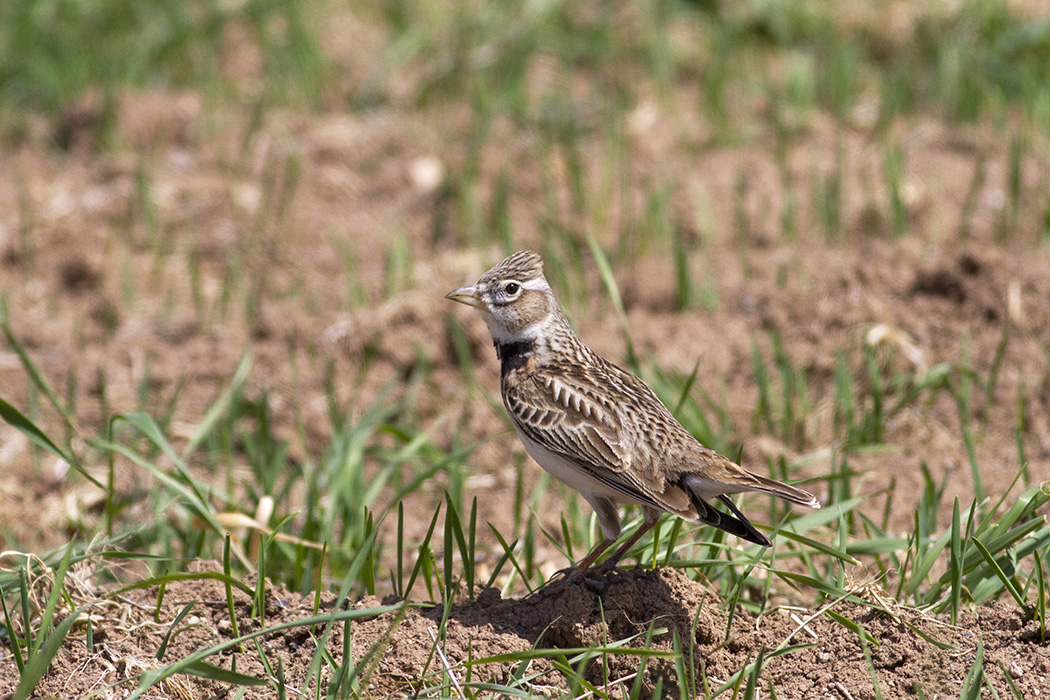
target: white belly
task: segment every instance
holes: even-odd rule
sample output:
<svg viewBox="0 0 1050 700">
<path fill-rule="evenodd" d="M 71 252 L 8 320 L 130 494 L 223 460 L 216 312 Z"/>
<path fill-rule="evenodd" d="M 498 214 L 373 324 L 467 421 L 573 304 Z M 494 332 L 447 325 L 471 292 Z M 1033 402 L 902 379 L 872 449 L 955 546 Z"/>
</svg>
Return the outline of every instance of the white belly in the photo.
<svg viewBox="0 0 1050 700">
<path fill-rule="evenodd" d="M 606 498 L 615 502 L 645 505 L 591 476 L 571 462 L 548 450 L 522 433 L 515 423 L 515 429 L 528 454 L 546 471 L 563 483 L 574 489 L 590 502 L 593 496 Z"/>
</svg>

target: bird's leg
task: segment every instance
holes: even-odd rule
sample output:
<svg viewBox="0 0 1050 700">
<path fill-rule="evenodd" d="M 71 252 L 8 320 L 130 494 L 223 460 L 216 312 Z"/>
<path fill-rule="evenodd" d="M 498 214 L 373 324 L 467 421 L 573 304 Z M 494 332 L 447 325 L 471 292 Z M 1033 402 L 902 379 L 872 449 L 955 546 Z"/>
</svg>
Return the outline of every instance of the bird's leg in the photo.
<svg viewBox="0 0 1050 700">
<path fill-rule="evenodd" d="M 643 524 L 606 560 L 596 569 L 601 573 L 604 573 L 615 569 L 619 561 L 643 535 L 651 529 L 656 524 L 657 520 L 650 520 L 647 518 Z"/>
<path fill-rule="evenodd" d="M 604 537 L 579 564 L 572 568 L 558 572 L 563 578 L 554 585 L 548 585 L 546 590 L 550 592 L 560 590 L 566 586 L 582 579 L 594 579 L 596 585 L 605 586 L 596 581 L 614 569 L 619 561 L 641 537 L 653 527 L 659 518 L 659 512 L 645 507 L 643 524 L 617 549 L 613 555 L 599 566 L 594 567 L 594 563 L 618 538 L 620 528 L 617 509 L 614 503 L 606 498 L 592 496 L 587 498 L 597 513 Z"/>
<path fill-rule="evenodd" d="M 583 575 L 593 564 L 607 548 L 613 544 L 614 540 L 603 538 L 603 540 L 595 546 L 592 550 L 573 570 L 575 575 Z"/>
<path fill-rule="evenodd" d="M 607 584 L 599 579 L 607 573 L 615 569 L 619 561 L 643 535 L 647 532 L 656 524 L 656 520 L 646 520 L 609 558 L 596 567 L 592 565 L 608 547 L 613 544 L 614 540 L 605 538 L 576 566 L 559 572 L 566 575 L 560 581 L 546 586 L 545 591 L 551 593 L 558 591 L 571 584 L 583 579 L 590 588 L 604 588 Z"/>
</svg>

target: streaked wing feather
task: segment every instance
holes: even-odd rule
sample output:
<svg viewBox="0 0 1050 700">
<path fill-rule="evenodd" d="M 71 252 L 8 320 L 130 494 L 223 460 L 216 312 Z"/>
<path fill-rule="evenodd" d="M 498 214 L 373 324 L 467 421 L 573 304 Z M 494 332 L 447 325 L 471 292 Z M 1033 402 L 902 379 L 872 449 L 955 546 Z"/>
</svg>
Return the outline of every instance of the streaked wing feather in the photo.
<svg viewBox="0 0 1050 700">
<path fill-rule="evenodd" d="M 629 446 L 624 444 L 625 435 L 618 410 L 594 398 L 600 394 L 589 378 L 562 374 L 558 379 L 529 378 L 505 387 L 504 392 L 507 407 L 519 428 L 532 440 L 548 450 L 577 465 L 589 475 L 633 500 L 655 508 L 662 508 L 632 475 Z"/>
</svg>

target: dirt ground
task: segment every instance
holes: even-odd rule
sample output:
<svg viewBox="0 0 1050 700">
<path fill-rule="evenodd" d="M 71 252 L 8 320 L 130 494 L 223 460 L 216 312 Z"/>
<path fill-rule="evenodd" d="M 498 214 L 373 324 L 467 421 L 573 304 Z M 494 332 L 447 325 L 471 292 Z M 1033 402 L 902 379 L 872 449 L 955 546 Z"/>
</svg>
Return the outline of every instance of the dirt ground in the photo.
<svg viewBox="0 0 1050 700">
<path fill-rule="evenodd" d="M 356 660 L 375 647 L 379 651 L 365 663 L 361 680 L 363 697 L 406 697 L 424 687 L 438 687 L 446 662 L 463 681 L 506 683 L 522 673 L 521 662 L 490 661 L 473 665 L 465 680 L 460 663 L 532 649 L 580 649 L 607 639 L 634 638 L 633 647 L 642 647 L 651 625 L 655 632 L 647 647 L 672 652 L 674 632 L 682 642 L 692 681 L 683 681 L 672 658 L 649 660 L 640 682 L 645 697 L 659 685 L 672 697 L 678 697 L 680 681 L 714 691 L 761 652 L 771 656 L 758 684 L 761 694 L 772 688 L 782 698 L 875 698 L 873 673 L 885 698 L 917 697 L 916 686 L 928 697 L 959 697 L 981 640 L 987 677 L 1001 696 L 1010 696 L 1010 682 L 1026 698 L 1044 697 L 1050 676 L 1050 648 L 1040 644 L 1038 626 L 1015 609 L 997 603 L 962 615 L 954 627 L 943 617 L 897 607 L 885 612 L 846 603 L 833 607 L 870 633 L 870 667 L 855 633 L 824 615 L 792 607 L 772 609 L 760 619 L 738 614 L 730 623 L 715 594 L 672 569 L 621 572 L 606 580 L 602 591 L 583 584 L 515 599 L 501 599 L 498 589 L 483 589 L 474 601 L 453 606 L 447 619 L 442 661 L 432 650 L 444 615 L 442 606 L 418 606 L 402 616 L 392 611 L 350 623 Z M 217 580 L 170 584 L 159 607 L 155 587 L 112 597 L 93 611 L 94 649 L 89 651 L 83 637 L 68 642 L 34 697 L 124 697 L 125 687 L 105 688 L 162 665 L 154 659 L 175 617 L 191 602 L 192 608 L 169 641 L 164 661 L 176 660 L 232 636 L 224 589 Z M 264 636 L 260 642 L 272 663 L 280 658 L 289 691 L 302 687 L 320 631 L 302 626 Z M 615 698 L 637 681 L 638 657 L 612 654 L 608 667 L 592 660 L 583 673 L 588 681 Z M 276 589 L 267 598 L 267 626 L 313 616 L 315 599 Z M 223 684 L 178 674 L 153 689 L 149 697 L 192 698 L 224 696 Z M 529 662 L 524 690 L 535 697 L 560 697 L 565 681 L 545 658 Z M 247 653 L 228 652 L 211 657 L 211 662 L 259 678 L 267 674 L 253 648 Z M 346 628 L 339 624 L 333 626 L 327 647 L 340 659 Z M 237 592 L 238 618 L 249 620 L 253 601 Z M 279 697 L 271 687 L 250 687 L 244 698 Z M 367 597 L 353 603 L 353 608 L 375 608 L 394 601 Z M 333 593 L 322 595 L 321 613 L 333 610 Z M 217 563 L 194 565 L 196 571 L 222 571 Z M 13 678 L 0 679 L 0 694 L 13 688 Z M 788 654 L 776 656 L 777 650 L 793 648 Z M 327 667 L 321 682 L 331 681 Z"/>
<path fill-rule="evenodd" d="M 451 179 L 460 165 L 454 138 L 441 145 L 431 118 L 273 115 L 231 177 L 230 137 L 201 135 L 202 106 L 183 95 L 128 96 L 121 142 L 135 144 L 137 121 L 160 111 L 177 123 L 154 134 L 144 157 L 130 150 L 69 157 L 32 141 L 11 149 L 0 185 L 0 275 L 13 331 L 62 397 L 69 396 L 88 434 L 100 432 L 107 414 L 146 408 L 162 412 L 176 396 L 173 426 L 187 432 L 230 378 L 245 348 L 254 353 L 248 392 L 267 396 L 276 434 L 289 439 L 293 459 L 319 453 L 330 437 L 325 379 L 330 364 L 338 400 L 362 407 L 389 381 L 424 363 L 433 371 L 433 392 L 420 398 L 422 418 L 445 411 L 474 436 L 495 436 L 475 452 L 473 466 L 495 493 L 514 486 L 514 466 L 507 454 L 524 454 L 499 415 L 469 409 L 446 321 L 453 314 L 469 335 L 480 385 L 495 393 L 499 372 L 483 324 L 442 297 L 451 288 L 475 279 L 500 254 L 432 236 L 446 216 L 439 195 L 412 180 L 420 161 L 436 160 Z M 847 142 L 843 240 L 827 244 L 806 208 L 799 208 L 800 234 L 789 239 L 775 229 L 783 204 L 771 148 L 763 144 L 684 157 L 671 142 L 639 143 L 635 179 L 641 183 L 679 166 L 670 215 L 692 244 L 691 265 L 697 283 L 717 290 L 716 306 L 675 311 L 672 262 L 666 251 L 628 257 L 616 271 L 636 349 L 662 367 L 688 373 L 698 361 L 700 385 L 725 397 L 736 426 L 749 426 L 758 395 L 750 356 L 752 339 L 769 355 L 770 331 L 778 334 L 788 355 L 817 388 L 811 422 L 791 445 L 763 433 L 743 442 L 743 462 L 762 465 L 768 456 L 816 453 L 830 444 L 836 354 L 859 368 L 866 335 L 880 324 L 906 339 L 912 353 L 896 353 L 903 369 L 969 360 L 978 376 L 988 376 L 1005 330 L 1010 333 L 993 404 L 976 447 L 989 493 L 1007 486 L 1018 469 L 1014 433 L 1018 400 L 1026 401 L 1025 443 L 1032 483 L 1050 477 L 1050 359 L 1045 330 L 1050 319 L 1050 288 L 1039 198 L 1050 186 L 1045 160 L 1025 160 L 1016 226 L 1004 232 L 1005 149 L 992 131 L 922 123 L 907 130 L 912 235 L 893 240 L 870 208 L 887 196 L 883 188 L 860 185 L 882 155 L 861 135 L 832 127 L 803 136 L 789 156 L 802 193 L 810 183 L 810 169 L 835 158 L 829 141 Z M 0 492 L 6 503 L 0 522 L 27 545 L 48 546 L 66 522 L 90 520 L 98 496 L 29 458 L 28 442 L 4 425 L 0 431 Z M 869 491 L 877 493 L 896 478 L 896 494 L 918 494 L 918 464 L 926 459 L 936 476 L 953 470 L 947 501 L 972 489 L 954 401 L 943 395 L 927 411 L 896 416 L 887 437 L 893 456 L 855 457 Z M 508 137 L 481 154 L 492 181 L 506 158 L 522 161 L 510 204 L 520 245 L 540 247 L 538 163 L 527 161 L 531 138 L 504 125 Z M 593 265 L 586 265 L 589 303 L 568 308 L 584 341 L 611 359 L 623 359 L 624 340 Z M 290 150 L 302 161 L 286 212 L 275 221 L 257 210 L 261 192 L 280 176 Z M 402 231 L 413 253 L 411 280 L 390 295 L 386 287 L 387 258 L 396 238 L 389 231 Z M 29 381 L 10 348 L 0 358 L 0 385 L 13 405 L 27 407 Z M 752 226 L 747 242 L 735 240 L 732 204 L 741 177 L 751 183 L 744 199 Z M 962 220 L 977 151 L 987 172 L 973 211 Z M 699 187 L 710 202 L 714 229 L 700 232 L 691 198 Z M 147 163 L 156 212 L 144 215 L 136 185 Z M 479 498 L 482 518 L 506 518 L 497 499 Z M 910 529 L 912 503 L 904 502 L 893 527 Z M 344 290 L 359 287 L 371 302 L 351 305 Z M 41 425 L 61 431 L 60 424 L 41 407 Z M 827 473 L 819 458 L 800 477 Z M 297 410 L 305 430 L 305 445 L 293 428 Z M 345 246 L 356 252 L 356 266 L 343 265 Z"/>
<path fill-rule="evenodd" d="M 294 458 L 318 453 L 328 440 L 325 370 L 332 362 L 337 395 L 363 407 L 387 381 L 425 361 L 433 370 L 433 394 L 421 400 L 424 418 L 450 411 L 474 436 L 493 436 L 472 455 L 480 522 L 510 528 L 503 501 L 514 487 L 514 460 L 524 452 L 498 415 L 469 406 L 449 337 L 448 316 L 454 313 L 469 334 L 481 386 L 495 393 L 499 371 L 482 324 L 443 299 L 444 292 L 475 279 L 499 253 L 470 245 L 441 185 L 463 176 L 471 121 L 460 108 L 437 106 L 408 117 L 393 106 L 362 115 L 269 113 L 254 131 L 249 114 L 213 114 L 199 96 L 156 91 L 121 96 L 114 147 L 100 152 L 89 141 L 63 154 L 50 146 L 54 124 L 38 123 L 0 155 L 0 284 L 13 330 L 60 395 L 72 397 L 80 429 L 97 435 L 109 413 L 137 409 L 144 381 L 148 407 L 161 407 L 179 393 L 173 425 L 188 431 L 232 374 L 246 347 L 254 357 L 248 392 L 269 400 L 276 432 L 290 439 Z M 772 136 L 743 147 L 682 148 L 683 133 L 704 134 L 705 124 L 680 126 L 670 105 L 645 104 L 644 130 L 631 134 L 631 192 L 613 201 L 598 240 L 613 244 L 643 183 L 673 182 L 669 215 L 689 243 L 691 269 L 717 292 L 717 304 L 675 311 L 671 255 L 644 248 L 615 268 L 637 350 L 661 366 L 688 373 L 698 361 L 700 381 L 724 390 L 734 424 L 748 426 L 758 396 L 750 357 L 752 338 L 768 351 L 770 330 L 820 390 L 811 424 L 790 444 L 759 431 L 744 442 L 742 463 L 764 464 L 767 456 L 815 454 L 798 476 L 820 476 L 828 471 L 836 354 L 859 364 L 867 334 L 880 323 L 904 335 L 915 352 L 895 358 L 923 369 L 969 357 L 977 375 L 988 376 L 1005 331 L 1010 333 L 997 388 L 975 448 L 990 497 L 1001 496 L 1018 470 L 1015 431 L 1018 402 L 1028 407 L 1022 434 L 1032 484 L 1050 479 L 1050 252 L 1042 242 L 1050 170 L 1045 152 L 1024 159 L 1016 213 L 1007 199 L 1008 141 L 995 126 L 952 127 L 924 117 L 895 125 L 905 156 L 904 198 L 910 234 L 895 240 L 886 216 L 881 147 L 864 131 L 817 120 L 799 134 L 787 153 L 788 175 L 802 193 L 840 162 L 844 171 L 842 233 L 828 242 L 810 205 L 800 206 L 794 237 L 779 228 L 786 204 Z M 672 569 L 621 574 L 599 593 L 584 586 L 503 601 L 493 589 L 452 609 L 445 652 L 450 662 L 539 647 L 576 647 L 642 632 L 652 620 L 690 642 L 697 671 L 714 688 L 744 664 L 790 640 L 814 645 L 770 661 L 759 683 L 783 698 L 874 698 L 871 676 L 856 634 L 823 615 L 796 629 L 813 611 L 782 608 L 757 619 L 740 614 L 725 644 L 726 614 L 711 592 Z M 850 609 L 876 641 L 869 649 L 884 697 L 913 697 L 916 680 L 928 697 L 956 697 L 982 639 L 988 673 L 1001 698 L 1009 696 L 1006 672 L 1027 699 L 1050 695 L 1050 652 L 1015 608 L 993 604 L 967 613 L 955 628 L 936 616 Z M 99 611 L 93 654 L 75 633 L 36 696 L 76 697 L 149 666 L 170 621 L 189 600 L 200 601 L 166 653 L 169 660 L 227 636 L 222 588 L 208 583 L 171 585 L 155 618 L 156 590 L 135 591 Z M 906 534 L 922 485 L 919 465 L 925 460 L 937 480 L 950 473 L 945 503 L 973 496 L 956 404 L 943 395 L 922 411 L 904 412 L 889 422 L 886 451 L 851 458 L 874 513 L 891 498 L 891 531 Z M 35 462 L 24 436 L 0 424 L 0 535 L 38 550 L 65 542 L 68 532 L 99 517 L 98 494 L 48 461 Z M 536 135 L 508 120 L 496 122 L 480 156 L 475 198 L 487 207 L 500 172 L 513 171 L 510 206 L 516 243 L 543 246 L 544 166 L 565 190 L 566 164 L 558 156 L 536 163 Z M 421 607 L 396 622 L 391 613 L 353 624 L 355 652 L 386 638 L 386 650 L 367 678 L 371 696 L 408 695 L 425 664 L 441 610 Z M 624 341 L 593 264 L 587 261 L 587 304 L 568 308 L 583 339 L 610 359 L 623 358 Z M 303 677 L 312 642 L 301 628 L 263 640 L 281 656 L 290 684 Z M 30 402 L 29 382 L 12 348 L 0 344 L 0 397 L 22 408 Z M 269 601 L 273 622 L 308 616 L 313 600 L 277 590 Z M 402 241 L 412 253 L 411 274 L 401 289 L 388 290 L 387 260 Z M 209 697 L 223 690 L 181 676 L 164 697 Z M 673 664 L 652 662 L 645 670 L 644 688 L 677 683 Z M 444 484 L 437 484 L 417 510 L 427 516 L 408 525 L 412 536 L 424 529 Z M 13 661 L 0 654 L 0 696 L 14 688 Z M 600 177 L 596 143 L 583 143 L 585 175 Z M 554 673 L 535 680 L 537 696 L 564 691 Z M 514 669 L 492 662 L 476 672 L 499 682 Z M 607 672 L 613 681 L 636 671 L 636 660 L 628 657 Z M 906 630 L 906 622 L 954 649 L 941 648 Z M 40 408 L 40 425 L 61 433 L 61 423 Z M 556 531 L 561 503 L 540 514 Z M 566 564 L 553 549 L 541 554 L 553 570 Z M 709 203 L 710 227 L 697 215 L 697 198 Z M 245 653 L 237 671 L 262 675 Z M 296 439 L 296 408 L 305 427 L 306 443 Z M 742 214 L 748 223 L 744 241 L 733 229 Z M 287 359 L 292 351 L 304 358 L 294 374 Z M 336 628 L 329 644 L 339 655 L 342 630 Z M 652 642 L 670 650 L 670 632 Z M 277 696 L 252 689 L 244 697 Z M 973 188 L 977 162 L 984 178 Z M 552 668 L 537 660 L 532 673 Z"/>
</svg>

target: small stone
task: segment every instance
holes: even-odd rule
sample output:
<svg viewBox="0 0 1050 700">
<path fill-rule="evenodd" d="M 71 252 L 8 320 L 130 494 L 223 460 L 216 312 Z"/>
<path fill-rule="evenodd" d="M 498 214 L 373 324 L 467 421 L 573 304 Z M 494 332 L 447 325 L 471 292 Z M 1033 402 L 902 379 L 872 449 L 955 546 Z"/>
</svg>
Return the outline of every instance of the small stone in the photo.
<svg viewBox="0 0 1050 700">
<path fill-rule="evenodd" d="M 650 133 L 658 120 L 660 115 L 658 105 L 652 101 L 645 101 L 634 108 L 628 116 L 627 122 L 629 131 L 633 134 L 638 135 L 642 135 Z"/>
<path fill-rule="evenodd" d="M 1024 672 L 1023 668 L 1015 661 L 1011 661 L 1008 666 L 1008 670 L 1012 678 L 1017 679 L 1022 677 Z"/>
<path fill-rule="evenodd" d="M 408 173 L 411 184 L 419 191 L 426 192 L 434 191 L 445 180 L 445 167 L 438 158 L 431 156 L 417 158 L 410 163 Z"/>
<path fill-rule="evenodd" d="M 824 663 L 828 662 L 831 658 L 829 652 L 823 652 L 818 653 L 817 658 L 819 662 Z"/>
</svg>

